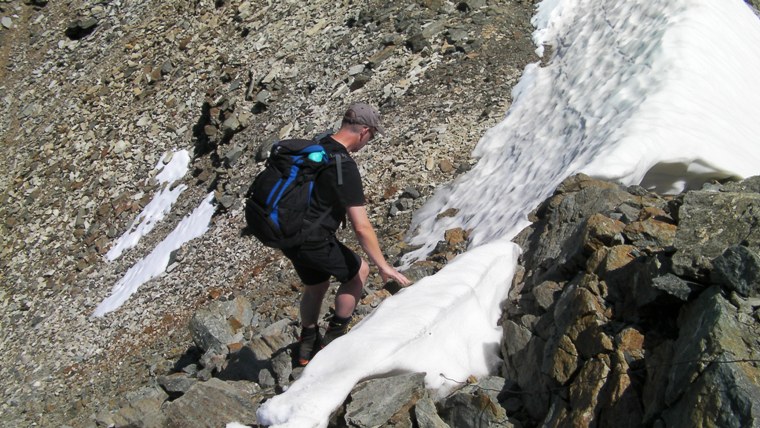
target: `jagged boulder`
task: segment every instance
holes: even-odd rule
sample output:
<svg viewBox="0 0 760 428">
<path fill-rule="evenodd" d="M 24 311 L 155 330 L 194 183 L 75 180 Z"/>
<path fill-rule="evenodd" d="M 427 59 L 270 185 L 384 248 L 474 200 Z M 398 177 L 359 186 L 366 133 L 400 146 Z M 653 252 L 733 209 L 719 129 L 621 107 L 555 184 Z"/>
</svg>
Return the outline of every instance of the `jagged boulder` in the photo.
<svg viewBox="0 0 760 428">
<path fill-rule="evenodd" d="M 196 346 L 205 351 L 213 350 L 226 355 L 228 349 L 228 345 L 242 342 L 244 329 L 251 323 L 253 316 L 253 310 L 249 301 L 241 296 L 229 301 L 215 301 L 196 312 L 190 322 L 191 333 Z"/>
<path fill-rule="evenodd" d="M 713 260 L 713 270 L 711 273 L 711 278 L 714 282 L 731 291 L 735 291 L 742 296 L 747 297 L 756 297 L 760 296 L 760 257 L 758 253 L 747 247 L 740 245 L 728 247 L 719 257 Z"/>
<path fill-rule="evenodd" d="M 488 376 L 467 385 L 449 394 L 438 403 L 438 413 L 440 417 L 448 426 L 460 428 L 493 427 L 511 428 L 519 425 L 508 419 L 506 410 L 500 402 L 501 392 L 505 387 L 505 379 L 497 376 Z"/>
<path fill-rule="evenodd" d="M 651 395 L 664 400 L 646 403 L 653 409 L 663 408 L 661 418 L 668 427 L 687 427 L 698 426 L 702 421 L 711 420 L 719 427 L 739 427 L 756 426 L 760 417 L 760 370 L 755 363 L 760 357 L 759 343 L 760 325 L 747 310 L 749 305 L 745 305 L 745 311 L 738 308 L 725 297 L 720 287 L 715 286 L 706 290 L 694 301 L 684 307 L 679 318 L 679 334 L 672 346 L 671 366 L 650 367 L 651 375 L 661 380 L 646 386 L 657 388 L 664 393 Z M 656 375 L 661 371 L 667 373 L 661 377 Z"/>
<path fill-rule="evenodd" d="M 636 186 L 626 189 L 580 175 L 568 179 L 532 215 L 534 222 L 514 239 L 524 250 L 502 321 L 504 373 L 518 392 L 507 391 L 505 396 L 516 401 L 509 414 L 527 425 L 620 427 L 655 426 L 699 426 L 708 420 L 719 426 L 749 426 L 756 424 L 760 381 L 756 366 L 760 320 L 757 297 L 759 267 L 756 205 L 760 197 L 760 180 L 755 177 L 737 183 L 715 184 L 673 197 L 661 197 Z"/>
<path fill-rule="evenodd" d="M 675 246 L 680 250 L 672 257 L 674 273 L 688 278 L 700 280 L 704 279 L 712 268 L 712 261 L 732 245 L 741 245 L 749 248 L 756 252 L 760 250 L 760 228 L 755 227 L 760 223 L 760 211 L 756 208 L 760 203 L 760 194 L 756 191 L 740 191 L 741 187 L 735 186 L 726 191 L 705 190 L 688 192 L 678 201 L 681 205 L 678 211 L 678 230 L 675 237 Z"/>
<path fill-rule="evenodd" d="M 246 381 L 228 382 L 213 378 L 205 382 L 199 382 L 192 387 L 181 397 L 169 403 L 166 407 L 165 411 L 168 427 L 207 427 L 211 428 L 223 426 L 230 422 L 235 421 L 252 426 L 257 423 L 255 414 L 262 397 L 257 393 L 261 390 L 255 383 Z"/>
<path fill-rule="evenodd" d="M 98 426 L 109 427 L 161 428 L 166 426 L 167 420 L 162 411 L 162 406 L 169 397 L 162 389 L 154 386 L 148 386 L 129 393 L 125 395 L 125 399 L 126 403 L 116 411 L 110 412 L 105 411 L 100 413 L 96 416 L 95 421 Z"/>
<path fill-rule="evenodd" d="M 359 428 L 367 428 L 390 424 L 396 426 L 412 426 L 410 412 L 413 406 L 426 394 L 424 384 L 425 373 L 411 373 L 392 377 L 368 380 L 357 385 L 351 393 L 346 408 L 345 421 L 348 426 Z"/>
</svg>

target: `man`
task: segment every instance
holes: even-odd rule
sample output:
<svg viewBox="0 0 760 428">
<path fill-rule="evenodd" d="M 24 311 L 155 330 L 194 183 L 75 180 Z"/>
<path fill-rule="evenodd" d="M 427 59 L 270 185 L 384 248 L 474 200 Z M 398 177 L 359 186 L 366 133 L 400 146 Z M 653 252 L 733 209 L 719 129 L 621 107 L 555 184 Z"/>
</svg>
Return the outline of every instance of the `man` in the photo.
<svg viewBox="0 0 760 428">
<path fill-rule="evenodd" d="M 317 177 L 310 213 L 306 217 L 314 217 L 328 209 L 330 213 L 322 223 L 322 228 L 299 247 L 283 249 L 283 253 L 291 260 L 296 271 L 304 285 L 304 291 L 300 305 L 302 330 L 299 341 L 299 365 L 306 365 L 318 350 L 346 333 L 353 313 L 369 274 L 368 263 L 336 239 L 335 232 L 347 216 L 359 243 L 371 262 L 376 265 L 383 282 L 394 280 L 405 287 L 411 282 L 387 262 L 382 254 L 376 234 L 368 218 L 360 173 L 350 154 L 359 151 L 373 139 L 376 133 L 383 133 L 378 112 L 372 107 L 361 102 L 350 105 L 344 116 L 340 128 L 336 133 L 321 140 L 326 153 L 340 160 L 335 168 L 328 167 Z M 340 283 L 335 300 L 335 313 L 328 325 L 324 338 L 320 337 L 317 324 L 323 298 L 328 290 L 330 277 L 335 277 Z"/>
</svg>

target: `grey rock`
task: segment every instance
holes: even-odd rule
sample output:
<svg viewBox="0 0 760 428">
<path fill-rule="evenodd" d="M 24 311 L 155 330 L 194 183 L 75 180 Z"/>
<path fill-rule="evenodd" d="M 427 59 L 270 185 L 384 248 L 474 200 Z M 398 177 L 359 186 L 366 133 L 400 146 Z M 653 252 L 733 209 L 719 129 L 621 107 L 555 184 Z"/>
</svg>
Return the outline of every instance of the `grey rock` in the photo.
<svg viewBox="0 0 760 428">
<path fill-rule="evenodd" d="M 748 326 L 741 322 L 735 309 L 721 294 L 719 287 L 715 286 L 703 292 L 697 300 L 689 304 L 679 320 L 680 330 L 673 347 L 672 366 L 659 368 L 668 372 L 664 398 L 669 407 L 664 413 L 668 426 L 685 427 L 706 420 L 716 421 L 716 425 L 734 427 L 749 426 L 760 417 L 760 386 L 756 381 L 760 376 L 760 371 L 755 365 L 745 362 L 758 359 L 760 355 L 757 346 L 747 342 L 746 337 L 758 337 L 760 330 L 757 323 Z"/>
<path fill-rule="evenodd" d="M 226 345 L 224 348 L 218 347 L 212 347 L 205 352 L 200 358 L 199 363 L 205 368 L 215 371 L 221 370 L 225 364 L 228 354 Z"/>
<path fill-rule="evenodd" d="M 168 59 L 162 63 L 161 68 L 161 72 L 163 75 L 167 75 L 174 71 L 174 66 L 171 60 L 169 59 Z"/>
<path fill-rule="evenodd" d="M 695 426 L 704 421 L 717 421 L 718 426 L 752 426 L 758 411 L 758 372 L 748 361 L 756 361 L 760 318 L 748 295 L 755 293 L 760 270 L 757 249 L 755 202 L 757 193 L 740 189 L 754 189 L 756 181 L 725 184 L 719 191 L 690 191 L 667 204 L 659 196 L 641 192 L 634 198 L 581 176 L 564 181 L 553 197 L 544 202 L 533 215 L 534 225 L 520 233 L 515 240 L 527 251 L 521 256 L 522 270 L 508 298 L 517 309 L 506 310 L 502 321 L 504 374 L 517 382 L 515 388 L 532 398 L 511 404 L 510 411 L 525 412 L 529 422 L 554 427 L 612 418 L 623 426 Z M 593 253 L 586 260 L 577 248 L 583 245 L 577 226 L 592 215 L 600 216 L 596 226 L 603 226 L 604 213 L 617 212 L 626 224 L 627 244 L 605 240 L 589 247 Z M 624 374 L 639 364 L 646 365 L 646 381 Z M 592 200 L 591 195 L 618 203 L 606 206 Z M 556 285 L 548 296 L 543 292 L 550 280 Z M 673 249 L 668 245 L 676 219 Z M 722 296 L 731 292 L 730 301 Z M 534 321 L 522 322 L 529 315 Z"/>
<path fill-rule="evenodd" d="M 255 100 L 256 102 L 264 105 L 268 104 L 272 96 L 270 92 L 266 90 L 261 90 L 256 96 Z"/>
<path fill-rule="evenodd" d="M 639 219 L 640 212 L 640 208 L 631 205 L 627 203 L 623 203 L 614 210 L 623 216 L 619 220 L 627 224 L 631 223 Z"/>
<path fill-rule="evenodd" d="M 568 272 L 575 273 L 586 262 L 582 246 L 576 244 L 582 241 L 585 219 L 592 214 L 611 210 L 632 197 L 618 186 L 591 179 L 587 176 L 577 175 L 567 179 L 559 186 L 555 195 L 538 207 L 536 214 L 540 222 L 522 232 L 513 240 L 525 250 L 532 249 L 523 255 L 525 265 L 530 267 L 527 272 L 526 283 L 531 287 L 546 280 L 555 280 Z M 548 222 L 552 224 L 551 234 L 545 226 Z"/>
<path fill-rule="evenodd" d="M 261 161 L 265 160 L 269 157 L 272 147 L 277 140 L 273 138 L 268 138 L 263 142 L 259 145 L 256 151 L 256 160 L 260 162 Z"/>
<path fill-rule="evenodd" d="M 438 414 L 435 404 L 427 392 L 416 404 L 413 409 L 414 417 L 419 428 L 449 428 L 449 425 L 442 420 Z"/>
<path fill-rule="evenodd" d="M 266 388 L 270 388 L 274 387 L 277 383 L 273 375 L 268 369 L 264 369 L 259 371 L 258 376 L 258 383 L 261 387 Z"/>
<path fill-rule="evenodd" d="M 406 211 L 412 208 L 412 201 L 411 199 L 403 198 L 399 198 L 394 204 L 395 207 L 400 211 Z"/>
<path fill-rule="evenodd" d="M 196 374 L 196 378 L 200 381 L 205 382 L 213 378 L 213 367 L 204 367 L 204 368 L 197 372 Z"/>
<path fill-rule="evenodd" d="M 348 73 L 350 76 L 354 76 L 364 72 L 365 68 L 365 64 L 358 64 L 360 65 L 355 65 L 349 68 Z"/>
<path fill-rule="evenodd" d="M 713 261 L 713 269 L 711 273 L 711 281 L 722 286 L 728 290 L 735 291 L 742 296 L 747 297 L 756 297 L 760 296 L 760 256 L 754 251 L 746 247 L 738 245 L 739 246 L 731 246 Z"/>
<path fill-rule="evenodd" d="M 292 343 L 292 340 L 286 336 L 282 335 L 273 335 L 263 336 L 259 335 L 251 340 L 248 346 L 256 359 L 261 361 L 270 359 L 276 351 L 289 343 Z"/>
<path fill-rule="evenodd" d="M 176 397 L 187 392 L 198 380 L 185 373 L 174 373 L 169 375 L 159 376 L 157 379 L 158 384 L 169 394 Z"/>
<path fill-rule="evenodd" d="M 674 244 L 677 251 L 673 256 L 673 270 L 676 275 L 702 280 L 707 278 L 712 267 L 712 260 L 719 256 L 730 246 L 739 245 L 745 246 L 756 252 L 760 250 L 760 229 L 754 226 L 760 223 L 760 211 L 756 207 L 760 206 L 760 193 L 750 193 L 691 191 L 683 195 L 683 202 L 678 211 L 679 222 Z M 723 214 L 716 216 L 716 211 Z"/>
<path fill-rule="evenodd" d="M 240 131 L 241 125 L 236 115 L 232 114 L 222 124 L 222 130 L 226 135 L 230 135 L 234 133 Z"/>
<path fill-rule="evenodd" d="M 363 87 L 371 81 L 373 75 L 371 71 L 367 72 L 364 72 L 355 76 L 349 87 L 351 91 L 357 90 Z"/>
<path fill-rule="evenodd" d="M 108 426 L 126 426 L 142 428 L 157 428 L 164 427 L 166 423 L 166 419 L 161 410 L 162 405 L 169 397 L 164 391 L 159 388 L 153 387 L 145 387 L 135 391 L 131 392 L 126 395 L 127 405 L 110 414 L 100 414 L 96 419 L 98 423 Z"/>
<path fill-rule="evenodd" d="M 531 332 L 526 328 L 517 324 L 511 320 L 507 320 L 502 323 L 505 339 L 502 344 L 503 348 L 503 353 L 505 356 L 512 357 L 523 351 L 527 346 L 532 336 Z"/>
<path fill-rule="evenodd" d="M 422 28 L 422 36 L 427 39 L 430 39 L 438 34 L 443 31 L 446 27 L 447 21 L 445 20 L 438 20 L 430 23 L 426 25 Z"/>
<path fill-rule="evenodd" d="M 228 358 L 221 369 L 216 373 L 216 377 L 220 379 L 234 381 L 242 380 L 249 381 L 259 382 L 261 378 L 261 371 L 270 370 L 271 364 L 267 359 L 260 359 L 252 352 L 250 347 L 246 346 L 237 352 L 229 354 Z"/>
<path fill-rule="evenodd" d="M 237 196 L 228 193 L 224 193 L 218 200 L 218 201 L 225 210 L 230 210 L 238 200 Z"/>
<path fill-rule="evenodd" d="M 272 370 L 276 379 L 276 383 L 279 385 L 285 385 L 289 383 L 289 380 L 293 370 L 292 363 L 292 356 L 287 352 L 279 352 L 271 358 L 271 362 Z"/>
<path fill-rule="evenodd" d="M 509 421 L 505 410 L 499 403 L 494 401 L 489 395 L 481 391 L 474 394 L 466 393 L 459 391 L 442 400 L 439 405 L 439 416 L 450 426 L 460 428 L 493 427 L 514 427 L 514 424 Z"/>
<path fill-rule="evenodd" d="M 382 425 L 388 422 L 394 415 L 404 412 L 408 412 L 417 401 L 425 395 L 424 381 L 425 373 L 411 373 L 392 377 L 369 380 L 358 384 L 350 394 L 350 402 L 346 408 L 345 421 L 350 426 L 360 428 L 364 427 L 368 428 Z"/>
<path fill-rule="evenodd" d="M 456 45 L 469 39 L 469 35 L 467 30 L 462 28 L 452 28 L 447 31 L 447 38 L 449 42 Z"/>
<path fill-rule="evenodd" d="M 729 182 L 723 185 L 721 189 L 726 192 L 741 192 L 756 193 L 760 193 L 760 176 L 753 176 L 740 181 L 735 181 Z"/>
<path fill-rule="evenodd" d="M 674 297 L 682 301 L 687 301 L 693 290 L 686 281 L 672 274 L 668 273 L 667 274 L 653 278 L 652 283 L 652 288 Z"/>
<path fill-rule="evenodd" d="M 552 281 L 545 281 L 533 287 L 532 293 L 539 307 L 544 310 L 548 310 L 553 305 L 561 290 L 560 285 Z"/>
<path fill-rule="evenodd" d="M 402 195 L 401 193 L 401 198 L 408 198 L 413 200 L 417 199 L 421 197 L 421 193 L 420 192 L 417 188 L 412 186 L 409 186 L 404 189 Z"/>
<path fill-rule="evenodd" d="M 227 345 L 242 341 L 244 327 L 250 324 L 253 317 L 253 311 L 250 303 L 246 298 L 238 297 L 228 302 L 214 301 L 207 307 L 197 311 L 192 318 L 189 326 L 196 345 L 204 351 L 213 350 L 217 353 L 226 353 Z"/>
<path fill-rule="evenodd" d="M 485 376 L 472 383 L 468 383 L 458 390 L 458 393 L 475 395 L 481 393 L 488 395 L 492 402 L 496 403 L 499 402 L 499 396 L 501 392 L 505 387 L 506 383 L 505 379 L 499 376 Z"/>
<path fill-rule="evenodd" d="M 70 39 L 74 40 L 78 40 L 83 38 L 91 34 L 95 30 L 98 25 L 98 20 L 93 17 L 79 19 L 70 23 L 67 28 L 65 32 L 66 36 Z"/>
<path fill-rule="evenodd" d="M 167 419 L 167 427 L 204 427 L 213 428 L 224 426 L 231 421 L 235 421 L 248 425 L 256 425 L 256 411 L 259 405 L 260 397 L 257 393 L 261 390 L 255 383 L 242 381 L 234 382 L 227 382 L 213 378 L 205 382 L 199 382 L 192 387 L 181 397 L 169 403 L 165 408 L 165 412 Z"/>
<path fill-rule="evenodd" d="M 406 42 L 407 47 L 414 53 L 418 53 L 430 45 L 429 41 L 425 37 L 422 33 L 417 33 L 408 38 Z"/>
</svg>

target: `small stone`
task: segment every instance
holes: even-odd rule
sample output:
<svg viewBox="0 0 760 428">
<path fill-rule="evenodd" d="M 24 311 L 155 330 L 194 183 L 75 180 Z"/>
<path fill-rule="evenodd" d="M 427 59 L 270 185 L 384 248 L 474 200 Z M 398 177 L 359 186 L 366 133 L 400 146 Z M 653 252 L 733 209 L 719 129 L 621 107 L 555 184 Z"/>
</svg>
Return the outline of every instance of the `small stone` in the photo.
<svg viewBox="0 0 760 428">
<path fill-rule="evenodd" d="M 359 89 L 368 83 L 371 79 L 371 73 L 362 73 L 357 75 L 356 75 L 354 79 L 349 88 L 352 91 Z"/>
<path fill-rule="evenodd" d="M 439 161 L 439 167 L 440 171 L 447 174 L 452 172 L 456 169 L 455 168 L 451 161 L 447 159 L 446 159 Z"/>
<path fill-rule="evenodd" d="M 65 32 L 67 37 L 72 40 L 78 40 L 83 38 L 91 34 L 96 28 L 99 22 L 93 17 L 89 17 L 91 18 L 82 19 L 71 22 Z"/>
<path fill-rule="evenodd" d="M 255 102 L 256 101 L 257 102 L 265 105 L 269 103 L 271 97 L 271 93 L 270 92 L 266 90 L 261 90 L 256 96 Z"/>
<path fill-rule="evenodd" d="M 444 238 L 449 245 L 454 246 L 464 242 L 467 240 L 466 232 L 461 228 L 456 228 L 452 229 L 444 231 Z"/>
<path fill-rule="evenodd" d="M 394 205 L 399 211 L 406 211 L 410 210 L 412 206 L 412 201 L 409 199 L 405 198 L 401 198 L 395 202 Z"/>
<path fill-rule="evenodd" d="M 401 196 L 401 198 L 405 198 L 416 199 L 420 198 L 421 195 L 419 191 L 415 188 L 410 186 L 410 187 L 405 188 Z"/>
<path fill-rule="evenodd" d="M 224 134 L 231 134 L 238 131 L 241 126 L 236 115 L 233 114 L 223 122 L 222 127 Z"/>
<path fill-rule="evenodd" d="M 373 55 L 368 59 L 369 66 L 376 69 L 378 65 L 387 59 L 392 55 L 396 48 L 396 46 L 388 46 Z"/>
<path fill-rule="evenodd" d="M 407 47 L 414 53 L 418 53 L 422 51 L 430 45 L 427 39 L 421 34 L 416 34 L 409 38 L 406 43 Z"/>
<path fill-rule="evenodd" d="M 428 171 L 432 171 L 434 167 L 435 161 L 432 157 L 430 157 L 426 159 L 425 165 L 425 169 Z"/>
<path fill-rule="evenodd" d="M 113 149 L 113 153 L 118 154 L 124 153 L 127 147 L 127 142 L 123 140 L 119 140 L 115 145 Z"/>
<path fill-rule="evenodd" d="M 355 65 L 349 68 L 348 73 L 351 76 L 355 76 L 361 73 L 365 70 L 365 65 L 361 64 L 357 65 Z"/>
<path fill-rule="evenodd" d="M 165 75 L 169 74 L 175 69 L 171 60 L 165 60 L 160 69 L 162 74 Z"/>
</svg>

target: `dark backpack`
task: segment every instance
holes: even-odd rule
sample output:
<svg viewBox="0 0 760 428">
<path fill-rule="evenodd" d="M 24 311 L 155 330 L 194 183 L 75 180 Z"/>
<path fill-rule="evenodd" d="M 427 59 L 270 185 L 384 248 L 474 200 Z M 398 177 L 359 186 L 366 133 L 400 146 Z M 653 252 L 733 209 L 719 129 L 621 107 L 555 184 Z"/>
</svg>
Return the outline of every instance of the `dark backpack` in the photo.
<svg viewBox="0 0 760 428">
<path fill-rule="evenodd" d="M 337 164 L 338 185 L 342 185 L 341 155 L 328 155 L 317 140 L 290 139 L 278 142 L 273 146 L 264 170 L 258 174 L 247 193 L 245 211 L 248 230 L 265 245 L 274 248 L 287 248 L 300 245 L 321 226 L 321 222 L 330 214 L 330 208 L 321 213 L 310 212 L 311 202 L 315 181 L 320 172 L 327 168 Z"/>
</svg>

